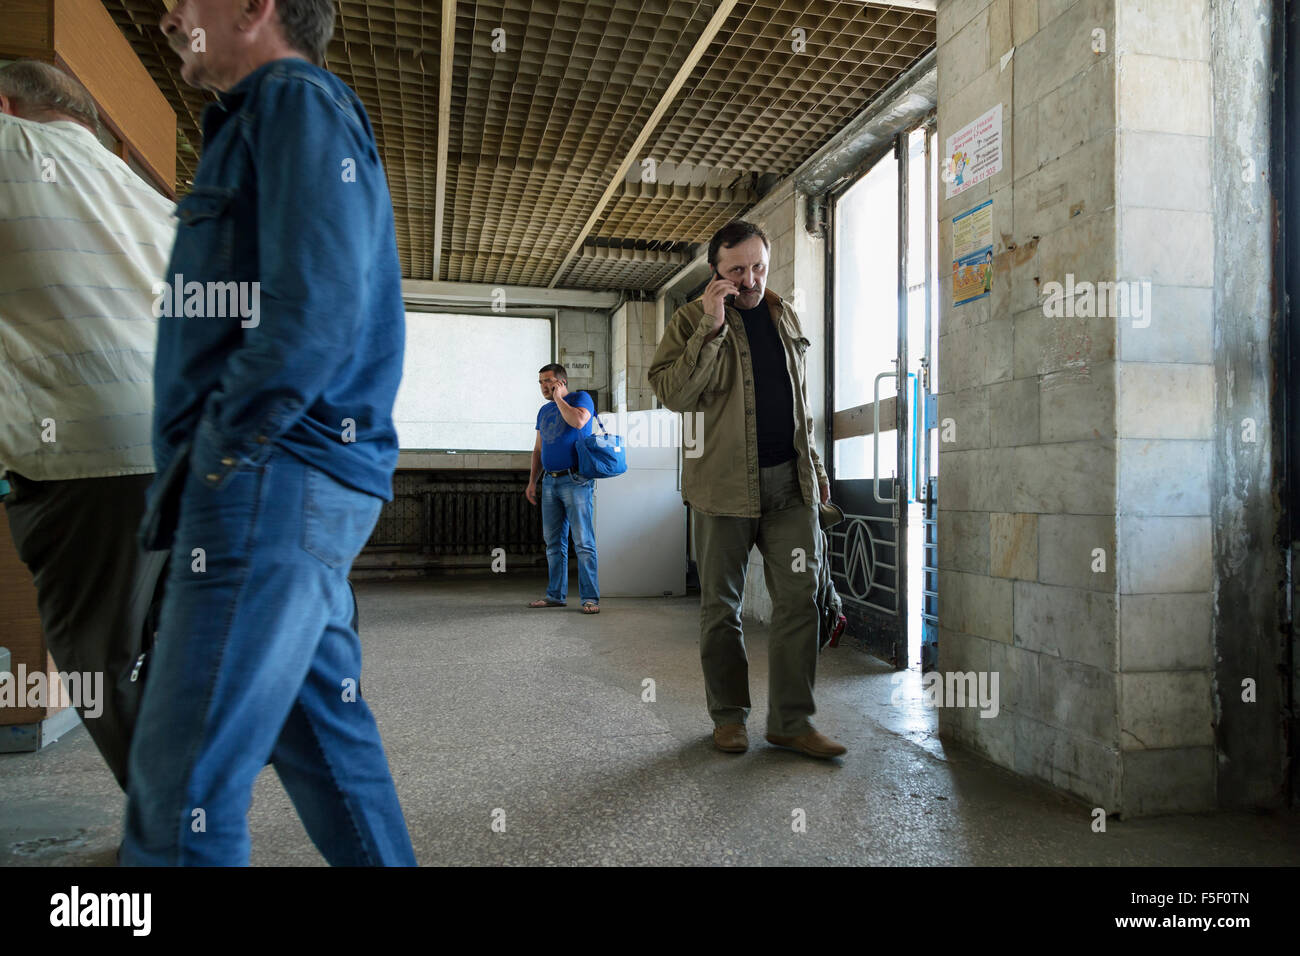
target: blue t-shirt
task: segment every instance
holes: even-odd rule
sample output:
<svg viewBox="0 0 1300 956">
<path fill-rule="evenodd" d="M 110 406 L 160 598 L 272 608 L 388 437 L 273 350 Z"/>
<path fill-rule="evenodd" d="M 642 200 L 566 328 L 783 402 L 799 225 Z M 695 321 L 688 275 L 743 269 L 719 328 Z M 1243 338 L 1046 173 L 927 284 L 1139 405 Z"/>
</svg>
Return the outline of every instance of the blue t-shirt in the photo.
<svg viewBox="0 0 1300 956">
<path fill-rule="evenodd" d="M 560 471 L 578 466 L 576 443 L 580 437 L 591 434 L 593 422 L 590 418 L 581 430 L 570 426 L 560 413 L 555 401 L 550 401 L 539 410 L 536 427 L 541 436 L 541 456 L 543 469 L 547 471 Z M 583 391 L 574 391 L 565 396 L 566 403 L 575 408 L 586 408 L 594 419 L 595 413 L 594 404 L 589 394 Z"/>
</svg>

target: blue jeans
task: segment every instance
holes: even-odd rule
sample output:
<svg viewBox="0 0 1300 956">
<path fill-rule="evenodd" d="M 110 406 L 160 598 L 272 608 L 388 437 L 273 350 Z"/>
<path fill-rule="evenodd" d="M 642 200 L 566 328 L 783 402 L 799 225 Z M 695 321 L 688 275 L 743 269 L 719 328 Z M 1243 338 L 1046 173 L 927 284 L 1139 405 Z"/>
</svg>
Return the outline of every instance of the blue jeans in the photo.
<svg viewBox="0 0 1300 956">
<path fill-rule="evenodd" d="M 579 586 L 581 602 L 599 602 L 596 547 L 593 524 L 593 495 L 595 480 L 571 474 L 557 477 L 545 473 L 542 478 L 541 509 L 549 575 L 547 595 L 548 600 L 562 602 L 566 600 L 568 581 L 568 540 L 571 529 L 579 566 Z"/>
<path fill-rule="evenodd" d="M 245 464 L 223 475 L 201 475 L 186 467 L 161 623 L 130 755 L 123 863 L 134 865 L 247 865 L 250 849 L 247 819 L 255 778 L 269 761 L 275 768 L 317 849 L 333 865 L 415 865 L 414 855 L 375 721 L 360 692 L 361 655 L 347 573 L 378 518 L 381 499 L 349 488 L 278 447 L 260 465 Z"/>
</svg>

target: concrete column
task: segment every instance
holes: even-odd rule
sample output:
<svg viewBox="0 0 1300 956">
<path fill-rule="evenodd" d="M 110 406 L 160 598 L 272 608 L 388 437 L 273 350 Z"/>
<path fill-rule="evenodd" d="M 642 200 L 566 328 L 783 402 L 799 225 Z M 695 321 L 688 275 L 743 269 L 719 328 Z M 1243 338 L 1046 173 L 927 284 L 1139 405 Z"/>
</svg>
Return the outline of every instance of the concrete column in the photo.
<svg viewBox="0 0 1300 956">
<path fill-rule="evenodd" d="M 1268 4 L 1252 2 L 1250 15 L 1222 0 L 941 0 L 938 14 L 939 148 L 948 136 L 999 101 L 1004 105 L 1004 169 L 940 207 L 940 261 L 951 261 L 952 217 L 991 196 L 994 204 L 995 283 L 990 298 L 954 308 L 949 282 L 940 293 L 940 417 L 956 424 L 954 439 L 940 444 L 940 669 L 1000 673 L 1000 716 L 986 719 L 967 707 L 940 711 L 941 731 L 1010 768 L 1059 786 L 1112 812 L 1133 815 L 1215 807 L 1228 746 L 1243 755 L 1235 774 L 1265 780 L 1243 802 L 1269 804 L 1269 780 L 1281 790 L 1279 574 L 1269 415 L 1269 247 L 1267 175 Z M 1271 680 L 1268 705 L 1240 706 L 1240 679 Z M 1230 612 L 1214 597 L 1230 591 L 1247 606 Z M 1232 737 L 1215 731 L 1230 716 L 1239 723 Z"/>
<path fill-rule="evenodd" d="M 1123 808 L 1132 813 L 1201 809 L 1215 805 L 1211 610 L 1213 584 L 1210 485 L 1213 454 L 1215 374 L 1211 334 L 1214 269 L 1214 221 L 1211 184 L 1211 143 L 1214 130 L 1211 106 L 1209 0 L 1118 0 L 1115 44 L 1117 52 L 1116 213 L 1120 276 L 1132 289 L 1140 283 L 1146 301 L 1117 318 L 1120 343 L 1116 403 L 1118 430 L 1118 595 L 1120 611 L 1120 734 Z"/>
<path fill-rule="evenodd" d="M 611 356 L 611 408 L 615 408 L 619 400 L 618 391 L 622 382 L 626 407 L 629 412 L 653 408 L 654 396 L 649 384 L 648 373 L 658 341 L 656 330 L 656 304 L 652 301 L 628 301 L 613 313 L 611 337 L 613 345 Z"/>
<path fill-rule="evenodd" d="M 1114 184 L 1115 124 L 1114 0 L 1079 0 L 1073 3 L 942 0 L 938 7 L 939 149 L 943 161 L 948 137 L 999 102 L 1003 113 L 1003 170 L 948 200 L 940 187 L 939 256 L 942 276 L 951 265 L 953 216 L 993 199 L 994 281 L 990 297 L 953 307 L 951 279 L 940 281 L 938 383 L 941 439 L 939 469 L 939 565 L 940 670 L 999 674 L 1000 708 L 994 718 L 970 707 L 940 710 L 940 731 L 1017 772 L 1041 779 L 1112 811 L 1120 808 L 1118 603 L 1115 584 L 1117 467 L 1115 319 L 1070 310 L 1059 318 L 1043 308 L 1043 287 L 1050 282 L 1114 282 L 1117 272 Z"/>
</svg>

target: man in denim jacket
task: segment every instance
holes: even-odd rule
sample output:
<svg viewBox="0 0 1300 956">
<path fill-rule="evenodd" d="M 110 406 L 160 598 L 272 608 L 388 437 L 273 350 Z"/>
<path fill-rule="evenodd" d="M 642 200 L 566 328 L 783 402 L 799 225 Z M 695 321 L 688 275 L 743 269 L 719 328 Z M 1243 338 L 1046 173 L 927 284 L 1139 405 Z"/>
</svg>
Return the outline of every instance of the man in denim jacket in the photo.
<svg viewBox="0 0 1300 956">
<path fill-rule="evenodd" d="M 316 846 L 332 865 L 413 865 L 415 858 L 374 719 L 360 693 L 361 661 L 347 576 L 390 494 L 398 444 L 391 414 L 403 357 L 404 317 L 390 197 L 369 121 L 356 95 L 321 66 L 335 18 L 330 0 L 181 0 L 160 23 L 189 83 L 219 92 L 203 116 L 204 151 L 191 191 L 178 205 L 179 231 L 167 274 L 154 290 L 159 321 L 153 443 L 158 472 L 141 532 L 147 546 L 171 549 L 172 560 L 157 647 L 131 752 L 124 864 L 247 864 L 250 852 L 247 819 L 254 780 L 268 761 L 273 764 Z"/>
</svg>

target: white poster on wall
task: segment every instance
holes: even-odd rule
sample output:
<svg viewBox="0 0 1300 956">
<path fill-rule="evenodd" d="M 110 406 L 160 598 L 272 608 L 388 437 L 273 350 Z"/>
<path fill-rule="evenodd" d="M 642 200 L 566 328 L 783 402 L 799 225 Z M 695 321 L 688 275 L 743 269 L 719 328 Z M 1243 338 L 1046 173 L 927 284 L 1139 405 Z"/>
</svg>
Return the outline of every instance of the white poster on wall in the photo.
<svg viewBox="0 0 1300 956">
<path fill-rule="evenodd" d="M 946 139 L 945 164 L 942 175 L 946 185 L 946 198 L 950 199 L 1001 171 L 1003 162 L 1002 137 L 1002 105 L 1000 103 Z"/>
</svg>

